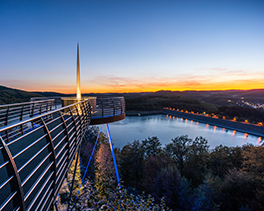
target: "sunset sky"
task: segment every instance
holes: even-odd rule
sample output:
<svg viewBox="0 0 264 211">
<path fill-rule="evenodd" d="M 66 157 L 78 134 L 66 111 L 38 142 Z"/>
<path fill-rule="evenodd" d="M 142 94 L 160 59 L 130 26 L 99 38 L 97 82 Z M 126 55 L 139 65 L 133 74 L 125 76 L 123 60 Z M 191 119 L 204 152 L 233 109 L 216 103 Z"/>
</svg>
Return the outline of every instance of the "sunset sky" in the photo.
<svg viewBox="0 0 264 211">
<path fill-rule="evenodd" d="M 37 1 L 14 1 L 0 1 L 0 85 L 31 91 L 54 91 L 64 93 L 75 93 L 76 75 L 76 54 L 77 44 L 79 40 L 80 48 L 81 87 L 82 93 L 99 92 L 137 92 L 167 90 L 215 90 L 238 89 L 255 89 L 264 88 L 264 0 L 246 0 L 207 0 L 177 0 L 93 0 L 51 1 L 47 0 Z"/>
</svg>

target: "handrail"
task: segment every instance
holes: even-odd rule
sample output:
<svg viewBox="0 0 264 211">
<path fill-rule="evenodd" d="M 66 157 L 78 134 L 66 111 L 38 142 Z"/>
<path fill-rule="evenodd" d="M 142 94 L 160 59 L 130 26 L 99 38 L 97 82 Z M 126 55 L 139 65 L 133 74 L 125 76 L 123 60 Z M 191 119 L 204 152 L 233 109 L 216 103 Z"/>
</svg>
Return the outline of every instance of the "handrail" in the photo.
<svg viewBox="0 0 264 211">
<path fill-rule="evenodd" d="M 18 103 L 8 104 L 0 105 L 0 109 L 2 107 L 12 106 L 16 106 L 23 105 L 32 104 L 37 102 L 37 103 L 49 101 L 54 101 L 54 99 L 50 99 L 46 100 L 39 100 L 35 101 L 25 102 Z"/>
<path fill-rule="evenodd" d="M 0 157 L 0 191 L 1 195 L 0 200 L 0 210 L 49 210 L 54 202 L 65 176 L 84 135 L 88 129 L 91 117 L 91 108 L 89 100 L 84 100 L 65 107 L 51 111 L 0 128 L 0 154 L 5 155 Z"/>
<path fill-rule="evenodd" d="M 37 115 L 50 111 L 53 109 L 53 105 L 54 99 L 50 99 L 48 100 L 34 101 L 30 102 L 20 103 L 10 104 L 4 105 L 0 105 L 0 127 L 24 120 Z"/>
<path fill-rule="evenodd" d="M 63 111 L 72 107 L 79 104 L 84 102 L 88 100 L 84 100 L 84 101 L 79 102 L 66 106 L 62 108 L 57 109 L 52 111 L 47 112 L 37 116 L 29 118 L 19 122 L 8 125 L 0 128 L 0 133 L 4 131 L 20 125 L 28 123 L 38 119 L 42 117 L 51 115 L 56 112 L 61 111 Z"/>
<path fill-rule="evenodd" d="M 93 113 L 92 114 L 92 119 L 106 118 L 118 116 L 125 114 L 125 101 L 124 97 L 98 97 L 95 99 L 91 99 L 91 104 L 96 106 L 92 109 Z"/>
</svg>

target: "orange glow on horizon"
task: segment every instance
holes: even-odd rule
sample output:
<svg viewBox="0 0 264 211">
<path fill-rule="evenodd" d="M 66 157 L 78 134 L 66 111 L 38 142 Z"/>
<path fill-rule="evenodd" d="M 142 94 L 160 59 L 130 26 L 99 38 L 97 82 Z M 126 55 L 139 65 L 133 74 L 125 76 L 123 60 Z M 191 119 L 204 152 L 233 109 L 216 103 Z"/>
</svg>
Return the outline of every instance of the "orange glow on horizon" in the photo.
<svg viewBox="0 0 264 211">
<path fill-rule="evenodd" d="M 149 81 L 151 82 L 146 81 L 146 85 L 135 84 L 131 84 L 131 86 L 127 86 L 125 85 L 115 87 L 115 86 L 108 87 L 106 86 L 90 86 L 88 87 L 84 86 L 82 87 L 83 91 L 83 93 L 109 93 L 113 92 L 117 93 L 132 92 L 155 92 L 160 90 L 181 91 L 187 91 L 191 90 L 198 91 L 208 91 L 231 90 L 242 90 L 259 89 L 263 89 L 263 80 L 259 79 L 259 80 L 255 79 L 254 80 L 244 81 L 235 81 L 223 82 L 213 83 L 203 82 L 198 85 L 192 86 L 193 85 L 183 83 L 179 84 L 170 84 L 166 83 L 162 84 L 158 81 L 157 82 Z M 197 81 L 199 81 L 198 78 Z M 244 88 L 247 87 L 246 89 Z"/>
<path fill-rule="evenodd" d="M 242 82 L 230 81 L 227 83 L 222 82 L 216 83 L 202 83 L 198 85 L 193 86 L 189 84 L 185 84 L 183 83 L 179 85 L 161 84 L 158 82 L 147 82 L 146 84 L 134 83 L 130 85 L 109 85 L 107 82 L 106 85 L 98 84 L 94 82 L 88 85 L 82 82 L 82 94 L 91 93 L 115 93 L 148 92 L 154 92 L 162 90 L 179 91 L 214 91 L 237 90 L 243 90 L 260 89 L 264 88 L 263 84 L 263 80 L 259 79 L 260 80 L 244 81 Z M 35 91 L 40 92 L 58 92 L 64 94 L 76 94 L 76 87 L 75 82 L 67 86 L 59 82 L 56 84 L 34 84 L 36 85 L 28 84 L 24 84 L 20 87 L 12 87 L 15 88 L 20 89 L 31 92 Z"/>
</svg>

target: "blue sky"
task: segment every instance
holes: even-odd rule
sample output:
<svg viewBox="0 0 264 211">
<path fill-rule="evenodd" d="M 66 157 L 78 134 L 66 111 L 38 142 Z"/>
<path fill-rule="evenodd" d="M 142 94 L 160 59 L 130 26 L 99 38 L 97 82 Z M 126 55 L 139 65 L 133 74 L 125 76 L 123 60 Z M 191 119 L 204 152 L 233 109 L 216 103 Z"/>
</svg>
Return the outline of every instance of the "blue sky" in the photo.
<svg viewBox="0 0 264 211">
<path fill-rule="evenodd" d="M 32 91 L 55 91 L 67 93 L 75 93 L 76 75 L 76 43 L 80 42 L 81 82 L 82 92 L 132 92 L 166 90 L 204 90 L 264 88 L 264 1 L 222 0 L 199 1 L 143 0 L 123 0 L 51 1 L 0 1 L 0 85 Z"/>
</svg>

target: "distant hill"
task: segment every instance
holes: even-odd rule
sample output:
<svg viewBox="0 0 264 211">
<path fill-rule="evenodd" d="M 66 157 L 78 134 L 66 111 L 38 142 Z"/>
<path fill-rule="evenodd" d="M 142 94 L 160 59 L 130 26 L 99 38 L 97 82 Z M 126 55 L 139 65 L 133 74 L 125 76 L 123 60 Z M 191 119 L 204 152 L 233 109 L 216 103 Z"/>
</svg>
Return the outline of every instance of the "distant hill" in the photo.
<svg viewBox="0 0 264 211">
<path fill-rule="evenodd" d="M 235 106 L 237 102 L 243 98 L 246 101 L 264 104 L 264 89 L 256 89 L 252 90 L 242 90 L 210 91 L 171 91 L 163 90 L 155 92 L 128 93 L 86 93 L 81 95 L 86 96 L 124 96 L 127 102 L 128 100 L 143 97 L 142 99 L 163 97 L 163 102 L 165 101 L 164 97 L 171 98 L 182 97 L 181 101 L 185 98 L 194 99 L 201 101 L 201 103 L 208 103 L 218 107 L 221 106 Z M 10 88 L 4 86 L 0 86 L 0 104 L 3 104 L 28 101 L 32 97 L 45 97 L 60 96 L 64 97 L 69 96 L 75 96 L 72 94 L 65 94 L 54 92 L 29 92 L 16 89 Z M 197 104 L 201 104 L 197 101 L 191 103 Z M 149 101 L 148 104 L 153 102 Z"/>
<path fill-rule="evenodd" d="M 37 94 L 38 94 L 45 97 L 55 97 L 59 96 L 64 97 L 73 96 L 73 94 L 64 94 L 56 92 L 31 92 Z"/>
<path fill-rule="evenodd" d="M 264 89 L 256 89 L 254 90 L 235 90 L 213 91 L 159 91 L 154 93 L 159 94 L 175 96 L 178 96 L 196 99 L 201 101 L 214 104 L 216 106 L 232 106 L 236 105 L 236 102 L 242 99 L 243 96 L 243 100 L 256 103 L 260 103 L 264 104 Z"/>
<path fill-rule="evenodd" d="M 209 111 L 213 112 L 217 111 L 217 109 L 214 105 L 210 103 L 202 102 L 201 100 L 189 97 L 183 96 L 183 94 L 179 92 L 165 91 L 160 91 L 153 93 L 149 93 L 145 95 L 140 94 L 127 97 L 125 95 L 126 103 L 126 109 L 128 110 L 149 111 L 158 110 L 162 110 L 163 107 L 169 107 L 176 108 L 181 110 L 185 110 L 198 112 Z"/>
<path fill-rule="evenodd" d="M 31 97 L 43 97 L 43 95 L 37 93 L 24 91 L 16 89 L 10 88 L 4 86 L 0 86 L 0 104 L 9 104 L 14 103 L 25 102 L 29 101 Z"/>
</svg>

